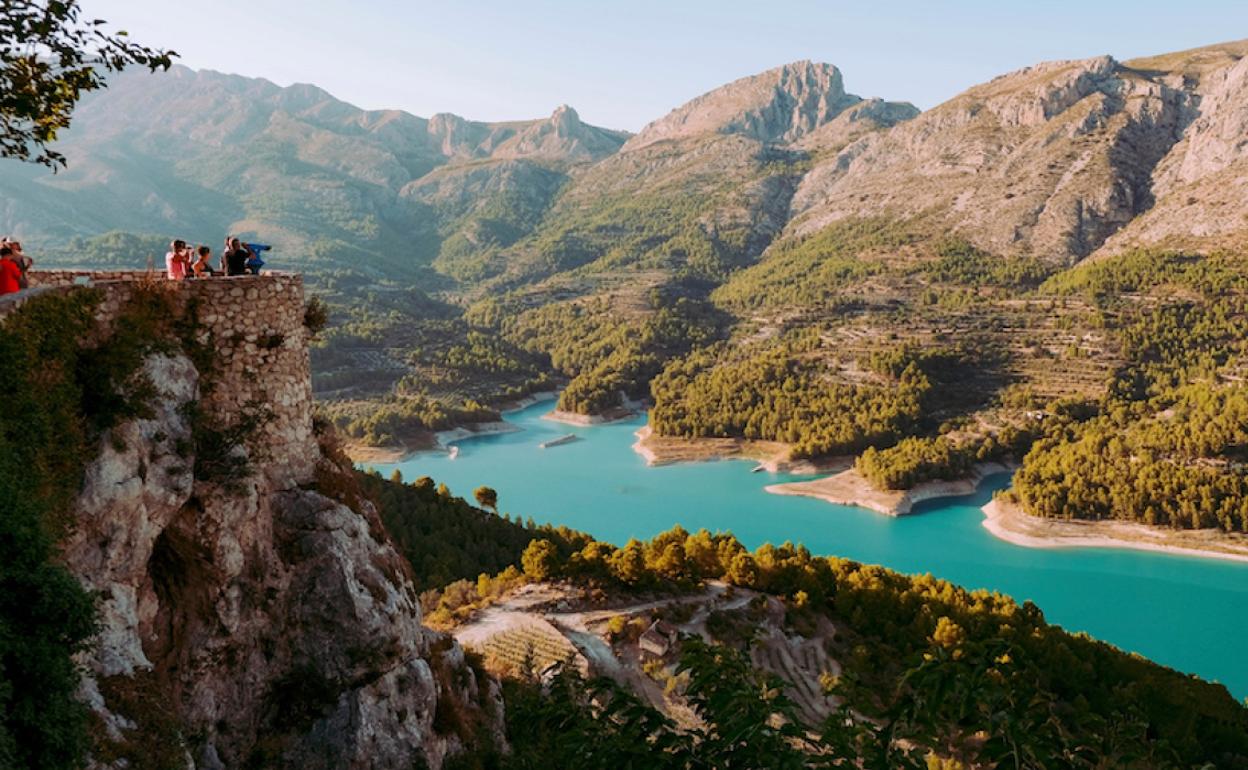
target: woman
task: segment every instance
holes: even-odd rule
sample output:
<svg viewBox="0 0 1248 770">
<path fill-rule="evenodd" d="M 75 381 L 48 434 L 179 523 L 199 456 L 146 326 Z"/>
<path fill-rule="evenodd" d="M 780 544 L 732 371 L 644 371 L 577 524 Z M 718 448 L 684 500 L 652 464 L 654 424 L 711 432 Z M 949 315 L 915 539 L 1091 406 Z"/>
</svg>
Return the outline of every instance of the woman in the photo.
<svg viewBox="0 0 1248 770">
<path fill-rule="evenodd" d="M 197 259 L 192 265 L 193 274 L 195 278 L 202 278 L 209 277 L 215 274 L 210 264 L 211 254 L 211 250 L 209 246 L 202 245 L 197 248 Z"/>
<path fill-rule="evenodd" d="M 13 259 L 13 251 L 9 245 L 0 246 L 0 296 L 15 293 L 21 290 L 21 270 L 16 260 Z"/>
<path fill-rule="evenodd" d="M 186 278 L 190 267 L 190 259 L 189 250 L 185 241 L 178 239 L 171 242 L 171 250 L 166 255 L 166 267 L 168 280 L 182 280 Z"/>
</svg>

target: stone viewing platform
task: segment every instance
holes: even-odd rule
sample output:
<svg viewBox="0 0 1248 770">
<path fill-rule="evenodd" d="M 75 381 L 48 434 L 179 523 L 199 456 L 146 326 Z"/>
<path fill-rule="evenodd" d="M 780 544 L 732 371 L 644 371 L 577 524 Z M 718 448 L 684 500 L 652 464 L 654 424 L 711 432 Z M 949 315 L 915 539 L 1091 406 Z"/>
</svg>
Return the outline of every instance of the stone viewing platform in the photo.
<svg viewBox="0 0 1248 770">
<path fill-rule="evenodd" d="M 290 481 L 301 482 L 311 478 L 318 452 L 312 429 L 312 396 L 303 282 L 301 274 L 273 271 L 257 276 L 216 277 L 179 281 L 166 280 L 162 272 L 125 271 L 46 270 L 29 272 L 31 288 L 0 298 L 0 321 L 30 300 L 49 294 L 92 290 L 100 295 L 95 315 L 98 333 L 106 336 L 129 302 L 141 291 L 167 292 L 180 319 L 194 324 L 196 341 L 213 351 L 213 372 L 201 372 L 201 382 L 211 382 L 211 387 L 202 389 L 198 400 L 208 415 L 225 424 L 234 423 L 248 404 L 263 404 L 270 414 L 255 444 L 260 453 L 280 446 L 283 463 L 259 466 Z"/>
</svg>

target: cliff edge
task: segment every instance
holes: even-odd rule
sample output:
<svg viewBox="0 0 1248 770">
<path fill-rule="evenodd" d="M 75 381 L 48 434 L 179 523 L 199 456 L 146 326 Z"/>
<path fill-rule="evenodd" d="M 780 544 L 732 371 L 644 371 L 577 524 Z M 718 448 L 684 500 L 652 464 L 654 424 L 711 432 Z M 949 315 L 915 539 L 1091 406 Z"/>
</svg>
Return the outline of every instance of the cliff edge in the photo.
<svg viewBox="0 0 1248 770">
<path fill-rule="evenodd" d="M 96 434 L 60 547 L 63 563 L 96 597 L 99 630 L 80 657 L 84 673 L 80 696 L 92 710 L 92 762 L 99 767 L 141 766 L 157 756 L 185 767 L 436 768 L 463 746 L 500 735 L 501 703 L 495 683 L 468 665 L 454 641 L 424 627 L 408 566 L 390 542 L 374 507 L 354 488 L 351 467 L 313 423 L 303 289 L 299 276 L 281 275 L 165 284 L 137 275 L 44 273 L 23 302 L 40 302 L 42 294 L 91 293 L 95 333 L 81 344 L 99 350 L 113 344 L 115 328 L 134 326 L 136 307 L 155 308 L 168 335 L 147 345 L 130 383 L 143 394 L 144 409 Z M 15 299 L 0 307 L 0 324 L 18 303 Z"/>
</svg>

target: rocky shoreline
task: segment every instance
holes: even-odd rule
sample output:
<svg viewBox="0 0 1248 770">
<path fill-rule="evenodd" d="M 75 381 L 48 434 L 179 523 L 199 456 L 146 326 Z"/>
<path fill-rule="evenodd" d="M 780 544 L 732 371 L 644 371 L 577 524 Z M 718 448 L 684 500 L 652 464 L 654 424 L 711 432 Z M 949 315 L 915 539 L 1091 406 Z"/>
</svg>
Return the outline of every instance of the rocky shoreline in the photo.
<svg viewBox="0 0 1248 770">
<path fill-rule="evenodd" d="M 577 426 L 593 426 L 610 424 L 631 418 L 637 413 L 629 410 L 614 411 L 599 415 L 587 415 L 556 409 L 542 415 L 542 419 Z"/>
<path fill-rule="evenodd" d="M 955 497 L 973 494 L 986 476 L 1010 471 L 1011 467 L 998 463 L 982 463 L 977 465 L 970 476 L 955 480 L 936 480 L 921 483 L 908 490 L 880 490 L 852 467 L 828 477 L 807 481 L 770 485 L 764 490 L 772 494 L 814 497 L 835 504 L 863 507 L 891 517 L 910 514 L 914 506 L 922 501 L 946 497 Z"/>
<path fill-rule="evenodd" d="M 807 460 L 791 461 L 789 457 L 791 447 L 786 443 L 769 441 L 755 441 L 733 438 L 706 438 L 692 439 L 657 435 L 647 424 L 634 433 L 638 440 L 631 446 L 633 450 L 644 458 L 649 467 L 686 462 L 703 462 L 723 460 L 745 460 L 757 462 L 760 468 L 770 473 L 814 473 L 839 471 L 852 463 L 852 458 L 833 458 L 817 464 Z"/>
<path fill-rule="evenodd" d="M 460 441 L 478 436 L 516 432 L 523 429 L 501 420 L 482 423 L 474 423 L 427 434 L 427 440 L 379 447 L 349 442 L 343 449 L 354 463 L 367 463 L 390 464 L 401 462 L 417 453 L 435 451 L 448 451 L 451 445 Z M 554 400 L 558 394 L 553 391 L 542 391 L 519 398 L 499 410 L 502 415 L 522 410 L 543 402 Z"/>
</svg>

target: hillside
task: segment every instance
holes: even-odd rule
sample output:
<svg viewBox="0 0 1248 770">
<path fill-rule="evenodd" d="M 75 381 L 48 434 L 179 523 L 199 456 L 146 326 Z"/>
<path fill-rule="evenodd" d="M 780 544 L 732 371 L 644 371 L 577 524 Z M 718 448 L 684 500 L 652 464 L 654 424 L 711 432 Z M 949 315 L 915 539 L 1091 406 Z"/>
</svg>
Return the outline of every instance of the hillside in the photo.
<svg viewBox="0 0 1248 770">
<path fill-rule="evenodd" d="M 0 213 L 0 229 L 50 247 L 66 247 L 74 236 L 89 237 L 112 229 L 141 234 L 173 234 L 216 246 L 227 231 L 251 235 L 310 266 L 351 268 L 379 276 L 410 276 L 436 258 L 447 222 L 431 207 L 414 205 L 403 189 L 435 169 L 451 165 L 507 161 L 507 170 L 520 163 L 558 174 L 575 164 L 594 160 L 616 151 L 628 135 L 582 124 L 573 109 L 562 105 L 547 119 L 490 124 L 443 113 L 426 119 L 398 111 L 364 111 L 307 84 L 281 88 L 266 81 L 178 67 L 162 74 L 128 73 L 114 79 L 106 92 L 85 97 L 61 146 L 70 168 L 54 176 L 13 163 L 2 163 L 0 186 L 7 204 Z"/>
<path fill-rule="evenodd" d="M 442 543 L 438 522 L 453 508 L 473 524 L 473 538 L 488 560 L 508 552 L 506 569 L 421 594 L 430 620 L 446 627 L 503 680 L 511 753 L 503 767 L 616 767 L 630 758 L 648 767 L 722 766 L 754 757 L 761 767 L 804 767 L 812 755 L 872 767 L 930 767 L 938 759 L 986 768 L 1025 755 L 1024 767 L 1050 767 L 1056 758 L 1077 757 L 1095 767 L 1175 768 L 1208 762 L 1227 768 L 1246 766 L 1245 710 L 1219 685 L 1199 681 L 1047 623 L 1039 608 L 984 591 L 970 592 L 928 576 L 909 576 L 836 558 L 820 558 L 791 543 L 748 551 L 730 534 L 673 530 L 619 547 L 566 530 L 522 528 L 449 497 L 425 477 L 410 485 L 366 476 L 369 487 L 383 498 L 383 517 L 408 531 L 431 526 L 433 543 Z M 418 563 L 428 563 L 429 544 L 413 537 L 401 547 Z"/>
<path fill-rule="evenodd" d="M 634 137 L 586 126 L 566 107 L 544 121 L 498 124 L 358 111 L 318 91 L 182 70 L 166 81 L 131 78 L 85 105 L 65 150 L 92 149 L 63 176 L 33 183 L 8 166 L 0 182 L 22 192 L 8 203 L 10 227 L 37 238 L 96 231 L 93 210 L 128 229 L 147 209 L 132 188 L 182 189 L 135 168 L 197 181 L 197 204 L 167 208 L 166 229 L 180 217 L 204 216 L 294 244 L 336 321 L 312 356 L 316 393 L 338 427 L 359 444 L 419 446 L 445 427 L 496 420 L 501 406 L 563 385 L 559 408 L 582 414 L 611 412 L 626 398 L 652 402 L 655 435 L 693 440 L 722 437 L 783 443 L 794 458 L 863 453 L 858 470 L 879 487 L 900 487 L 965 473 L 978 460 L 1022 460 L 1033 446 L 1065 457 L 1035 455 L 1023 465 L 1029 511 L 1064 517 L 1062 467 L 1096 448 L 1109 426 L 1175 414 L 1193 431 L 1211 400 L 1240 398 L 1243 271 L 1238 260 L 1248 202 L 1241 195 L 1243 42 L 1123 62 L 1109 56 L 1039 64 L 978 85 L 921 115 L 909 104 L 853 95 L 833 65 L 798 61 L 713 89 L 655 120 Z M 1231 500 L 1211 516 L 1194 516 L 1182 505 L 1105 489 L 1089 512 L 1181 526 L 1242 529 L 1240 468 L 1233 431 L 1216 442 L 1176 444 L 1140 431 L 1158 490 L 1196 473 L 1198 487 Z M 127 250 L 160 249 L 156 237 L 139 232 L 78 241 L 49 256 L 64 261 L 118 260 Z M 194 108 L 211 117 L 192 126 L 181 117 Z M 247 182 L 245 196 L 225 195 L 236 178 Z M 1195 322 L 1202 336 L 1175 331 Z"/>
<path fill-rule="evenodd" d="M 86 766 L 337 768 L 439 766 L 452 754 L 478 749 L 500 730 L 496 687 L 483 672 L 472 668 L 452 640 L 423 626 L 411 570 L 390 539 L 374 505 L 359 494 L 349 465 L 313 418 L 302 279 L 290 274 L 251 278 L 245 291 L 237 282 L 152 283 L 140 273 L 101 275 L 91 288 L 72 284 L 74 274 L 34 273 L 38 288 L 0 301 L 0 381 L 17 395 L 0 414 L 0 516 L 4 524 L 0 657 L 5 675 L 0 716 L 0 763 L 7 767 L 74 768 Z"/>
</svg>

